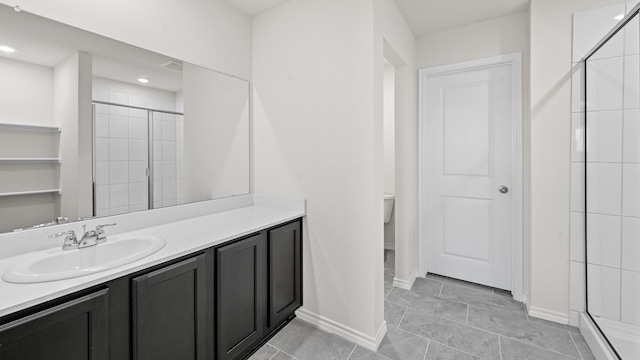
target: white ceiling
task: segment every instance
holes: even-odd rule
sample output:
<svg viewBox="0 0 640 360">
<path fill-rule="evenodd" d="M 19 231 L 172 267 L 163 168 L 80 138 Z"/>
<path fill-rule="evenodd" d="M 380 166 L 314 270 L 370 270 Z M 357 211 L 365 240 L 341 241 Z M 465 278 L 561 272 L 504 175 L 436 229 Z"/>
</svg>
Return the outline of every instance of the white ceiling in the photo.
<svg viewBox="0 0 640 360">
<path fill-rule="evenodd" d="M 263 12 L 269 10 L 289 1 L 290 0 L 223 0 L 242 12 L 251 16 L 254 16 Z"/>
<path fill-rule="evenodd" d="M 0 5 L 0 43 L 15 47 L 19 50 L 12 54 L 0 53 L 0 57 L 31 63 L 48 67 L 54 67 L 76 51 L 84 51 L 92 54 L 93 60 L 93 75 L 96 76 L 138 85 L 137 78 L 144 77 L 151 81 L 145 86 L 173 92 L 182 90 L 182 73 L 178 71 L 167 69 L 159 65 L 169 61 L 179 61 L 172 58 L 69 26 L 25 12 L 17 13 L 10 7 Z"/>
<path fill-rule="evenodd" d="M 418 36 L 442 31 L 521 12 L 527 10 L 531 0 L 408 0 L 394 0 L 415 35 Z"/>
<path fill-rule="evenodd" d="M 394 0 L 413 32 L 416 36 L 420 36 L 505 16 L 528 10 L 530 0 Z M 245 14 L 253 16 L 276 7 L 290 0 L 223 0 Z"/>
</svg>

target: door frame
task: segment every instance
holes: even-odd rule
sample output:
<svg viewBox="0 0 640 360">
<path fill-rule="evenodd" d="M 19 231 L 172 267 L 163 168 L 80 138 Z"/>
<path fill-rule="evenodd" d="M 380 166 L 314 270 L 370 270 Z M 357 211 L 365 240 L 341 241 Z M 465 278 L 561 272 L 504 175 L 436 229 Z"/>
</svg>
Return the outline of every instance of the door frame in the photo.
<svg viewBox="0 0 640 360">
<path fill-rule="evenodd" d="M 419 107 L 418 130 L 418 144 L 419 148 L 418 161 L 418 268 L 419 276 L 426 277 L 427 269 L 427 245 L 426 230 L 428 226 L 426 217 L 427 193 L 426 182 L 428 170 L 426 164 L 426 127 L 424 123 L 425 108 L 423 88 L 430 77 L 437 76 L 478 69 L 507 65 L 511 66 L 512 78 L 513 123 L 512 132 L 512 142 L 514 150 L 512 158 L 513 163 L 512 206 L 512 254 L 511 265 L 513 298 L 518 301 L 523 301 L 523 230 L 522 163 L 522 120 L 523 116 L 522 103 L 522 52 L 517 52 L 493 57 L 439 66 L 419 69 Z"/>
</svg>

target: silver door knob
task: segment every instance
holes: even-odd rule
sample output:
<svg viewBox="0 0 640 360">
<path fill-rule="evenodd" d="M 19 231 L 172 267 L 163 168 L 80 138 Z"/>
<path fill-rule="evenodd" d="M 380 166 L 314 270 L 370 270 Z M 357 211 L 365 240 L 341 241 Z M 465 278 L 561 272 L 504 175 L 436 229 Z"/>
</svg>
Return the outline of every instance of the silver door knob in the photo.
<svg viewBox="0 0 640 360">
<path fill-rule="evenodd" d="M 507 186 L 500 186 L 498 189 L 500 193 L 504 194 L 508 193 L 509 189 Z"/>
</svg>

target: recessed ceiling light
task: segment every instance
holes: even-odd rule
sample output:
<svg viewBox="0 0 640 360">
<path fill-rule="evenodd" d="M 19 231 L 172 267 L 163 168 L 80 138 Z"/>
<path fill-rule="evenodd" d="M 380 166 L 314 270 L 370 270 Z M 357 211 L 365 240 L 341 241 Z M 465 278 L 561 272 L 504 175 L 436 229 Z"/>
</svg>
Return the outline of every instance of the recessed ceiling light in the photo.
<svg viewBox="0 0 640 360">
<path fill-rule="evenodd" d="M 616 16 L 615 15 L 614 19 L 620 21 L 618 20 L 622 20 L 623 19 L 625 15 L 624 14 L 620 14 Z"/>
<path fill-rule="evenodd" d="M 13 47 L 6 45 L 0 45 L 0 51 L 7 53 L 13 53 L 17 51 L 17 49 Z"/>
<path fill-rule="evenodd" d="M 145 78 L 138 78 L 137 80 L 141 83 L 145 83 L 145 84 L 149 82 L 149 80 Z"/>
</svg>

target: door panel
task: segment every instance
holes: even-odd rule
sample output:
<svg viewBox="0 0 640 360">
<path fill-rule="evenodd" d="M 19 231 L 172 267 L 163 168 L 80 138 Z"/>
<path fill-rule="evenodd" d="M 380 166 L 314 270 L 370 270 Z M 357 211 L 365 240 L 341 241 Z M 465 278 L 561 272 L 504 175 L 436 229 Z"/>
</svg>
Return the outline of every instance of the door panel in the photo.
<svg viewBox="0 0 640 360">
<path fill-rule="evenodd" d="M 22 319 L 0 326 L 0 359 L 5 360 L 105 360 L 109 359 L 108 340 L 108 290 L 103 290 L 40 312 Z"/>
<path fill-rule="evenodd" d="M 290 317 L 301 304 L 301 288 L 302 284 L 301 263 L 301 236 L 300 221 L 289 224 L 269 231 L 268 237 L 269 251 L 269 319 L 268 326 L 271 328 L 278 325 Z"/>
<path fill-rule="evenodd" d="M 488 225 L 493 222 L 492 200 L 483 199 L 461 198 L 442 196 L 443 208 L 443 221 L 444 225 L 443 238 L 443 254 L 447 256 L 459 257 L 484 261 L 490 261 L 493 255 L 490 251 L 493 239 L 492 228 Z M 468 223 L 464 226 L 460 226 L 460 218 L 467 219 Z M 468 241 L 472 237 L 475 241 Z"/>
<path fill-rule="evenodd" d="M 240 358 L 250 350 L 262 336 L 264 326 L 263 305 L 266 291 L 264 278 L 265 270 L 264 251 L 265 235 L 262 233 L 246 239 L 216 249 L 216 318 L 216 344 L 217 360 Z"/>
<path fill-rule="evenodd" d="M 203 254 L 133 279 L 133 314 L 134 320 L 133 333 L 134 359 L 144 360 L 179 359 L 205 360 L 206 356 L 206 280 L 205 276 L 206 258 Z"/>
<path fill-rule="evenodd" d="M 504 289 L 511 289 L 512 196 L 510 192 L 502 195 L 497 189 L 501 186 L 513 187 L 513 146 L 512 137 L 513 121 L 512 72 L 511 65 L 499 65 L 430 76 L 424 84 L 422 101 L 425 106 L 424 119 L 426 131 L 426 162 L 427 202 L 426 206 L 428 263 L 426 271 Z"/>
<path fill-rule="evenodd" d="M 480 82 L 476 84 L 469 84 L 465 86 L 455 86 L 443 88 L 444 144 L 444 175 L 486 176 L 490 175 L 491 165 L 490 159 L 491 149 L 491 121 L 488 104 L 490 95 L 490 86 L 485 82 Z M 472 117 L 475 121 L 467 121 Z"/>
</svg>

